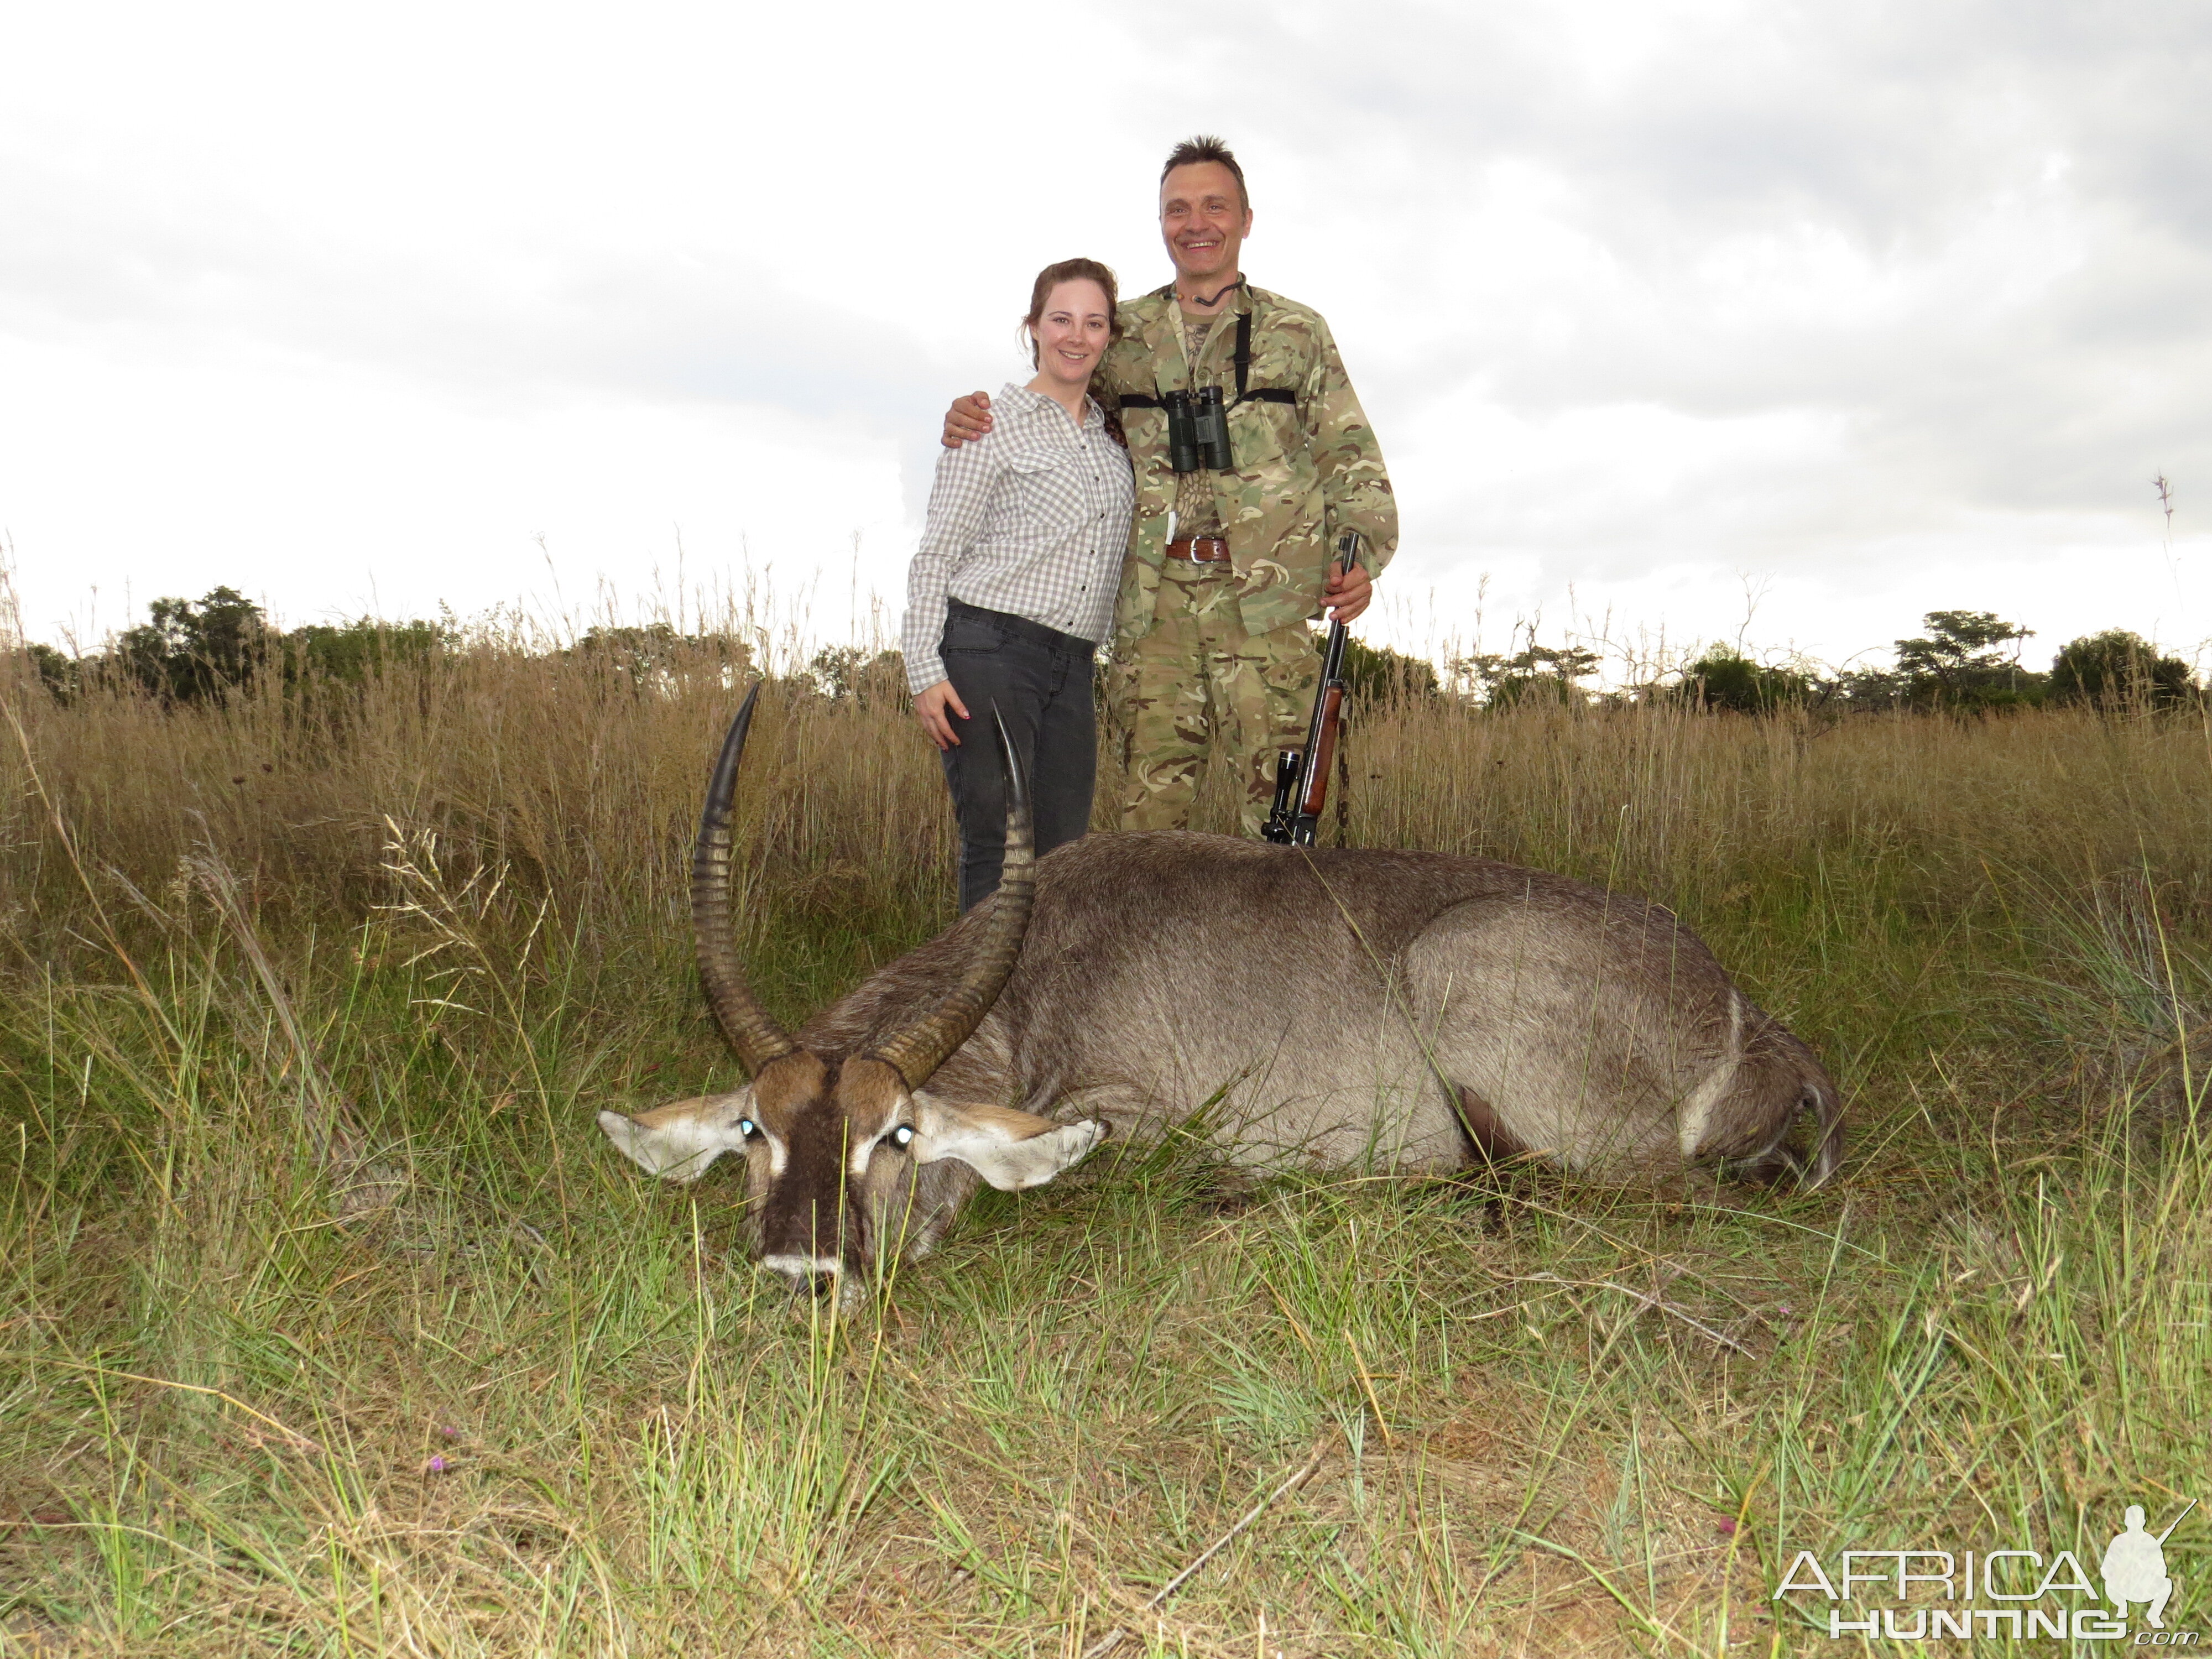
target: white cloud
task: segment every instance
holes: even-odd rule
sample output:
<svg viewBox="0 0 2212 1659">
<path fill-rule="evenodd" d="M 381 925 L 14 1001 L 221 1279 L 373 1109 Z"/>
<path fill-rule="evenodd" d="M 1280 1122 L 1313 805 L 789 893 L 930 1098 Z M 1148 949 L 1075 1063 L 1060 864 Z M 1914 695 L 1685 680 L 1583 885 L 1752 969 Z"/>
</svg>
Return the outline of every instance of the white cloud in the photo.
<svg viewBox="0 0 2212 1659">
<path fill-rule="evenodd" d="M 234 581 L 296 619 L 375 602 L 392 613 L 581 593 L 673 580 L 678 528 L 693 576 L 750 557 L 842 592 L 863 532 L 862 579 L 896 597 L 948 395 L 1018 374 L 1012 326 L 1037 265 L 1080 250 L 1109 259 L 1134 290 L 1165 274 L 1149 217 L 1158 155 L 1194 125 L 1229 135 L 1251 171 L 1258 221 L 1247 270 L 1329 315 L 1395 467 L 1408 532 L 1382 626 L 1403 640 L 1472 629 L 1482 579 L 1486 629 L 1581 611 L 1677 639 L 1735 634 L 1748 581 L 1765 593 L 1746 636 L 1837 657 L 1909 631 L 1935 606 L 1995 606 L 2057 639 L 2117 623 L 2189 642 L 2212 632 L 2212 578 L 2191 514 L 2212 479 L 2212 172 L 2195 105 L 2212 59 L 2212 20 L 2197 5 L 1586 3 L 1506 5 L 854 8 L 394 6 L 355 15 L 276 6 L 18 8 L 0 27 L 11 86 L 0 137 L 0 505 L 33 629 L 125 622 L 122 602 Z M 2172 561 L 2148 479 L 2158 471 L 2180 489 Z"/>
</svg>

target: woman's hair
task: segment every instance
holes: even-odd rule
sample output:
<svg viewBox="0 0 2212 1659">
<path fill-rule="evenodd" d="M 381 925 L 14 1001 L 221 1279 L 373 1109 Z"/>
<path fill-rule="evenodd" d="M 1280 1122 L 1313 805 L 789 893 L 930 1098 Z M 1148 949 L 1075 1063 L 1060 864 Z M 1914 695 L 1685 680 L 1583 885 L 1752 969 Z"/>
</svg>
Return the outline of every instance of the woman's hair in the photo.
<svg viewBox="0 0 2212 1659">
<path fill-rule="evenodd" d="M 1113 270 L 1103 263 L 1083 257 L 1051 264 L 1038 274 L 1020 332 L 1029 346 L 1033 367 L 1039 366 L 1039 353 L 1034 332 L 1054 289 L 1062 283 L 1086 279 L 1097 284 L 1105 296 L 1109 321 L 1109 348 L 1121 337 L 1122 331 L 1118 313 L 1118 284 Z M 1109 435 L 1126 447 L 1127 442 L 1115 401 L 1104 394 L 1094 373 L 1091 395 L 1100 406 Z"/>
</svg>

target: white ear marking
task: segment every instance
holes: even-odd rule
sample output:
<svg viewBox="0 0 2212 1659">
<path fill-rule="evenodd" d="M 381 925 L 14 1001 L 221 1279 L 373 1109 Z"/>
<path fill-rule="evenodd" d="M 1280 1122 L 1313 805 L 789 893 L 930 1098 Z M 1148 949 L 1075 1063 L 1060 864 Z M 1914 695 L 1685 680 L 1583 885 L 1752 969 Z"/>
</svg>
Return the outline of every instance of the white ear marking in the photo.
<svg viewBox="0 0 2212 1659">
<path fill-rule="evenodd" d="M 960 1106 L 925 1097 L 917 1097 L 920 1121 L 911 1151 L 918 1164 L 948 1158 L 969 1164 L 988 1183 L 999 1190 L 1013 1191 L 1045 1184 L 1085 1156 L 1104 1134 L 1104 1125 L 1093 1120 L 1063 1125 L 1026 1113 L 994 1106 Z"/>
<path fill-rule="evenodd" d="M 694 1181 L 723 1152 L 743 1148 L 744 1139 L 737 1125 L 750 1109 L 750 1094 L 731 1097 L 708 1097 L 676 1103 L 635 1115 L 608 1110 L 599 1113 L 599 1126 L 620 1151 L 648 1172 L 680 1183 Z"/>
</svg>

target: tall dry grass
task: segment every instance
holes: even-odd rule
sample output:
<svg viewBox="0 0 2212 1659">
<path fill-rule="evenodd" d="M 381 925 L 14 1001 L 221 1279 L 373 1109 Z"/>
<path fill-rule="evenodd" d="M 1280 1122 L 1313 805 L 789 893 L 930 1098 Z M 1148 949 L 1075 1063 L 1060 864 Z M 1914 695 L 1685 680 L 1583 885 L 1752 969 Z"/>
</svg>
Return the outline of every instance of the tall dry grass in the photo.
<svg viewBox="0 0 2212 1659">
<path fill-rule="evenodd" d="M 1125 1148 L 1042 1194 L 987 1197 L 933 1258 L 849 1324 L 796 1321 L 733 1251 L 735 1186 L 651 1187 L 599 1145 L 592 1113 L 731 1079 L 690 981 L 683 869 L 702 772 L 735 696 L 729 658 L 708 646 L 642 688 L 612 659 L 484 644 L 309 707 L 246 693 L 218 710 L 7 691 L 0 1143 L 0 1646 L 103 1653 L 1079 1653 L 1120 1626 L 1126 1654 L 1826 1651 L 1825 1608 L 1767 1595 L 1793 1551 L 1923 1542 L 2098 1549 L 2125 1502 L 2166 1503 L 2212 1468 L 2212 1240 L 2197 1134 L 2212 921 L 2212 751 L 2203 726 L 2049 711 L 1987 722 L 1403 704 L 1363 713 L 1352 735 L 1350 838 L 1506 856 L 1650 894 L 1683 912 L 1754 993 L 1821 1048 L 1853 1095 L 1854 1158 L 1824 1194 L 1611 1194 L 1531 1178 L 1496 1188 L 1290 1180 L 1224 1212 L 1204 1164 L 1178 1147 Z M 896 706 L 820 698 L 784 677 L 767 691 L 739 803 L 752 961 L 769 1000 L 794 1018 L 951 917 L 951 828 L 933 755 Z M 1159 1610 L 1144 1601 L 1319 1449 L 1319 1462 Z M 2169 1547 L 2203 1559 L 2202 1511 Z"/>
</svg>

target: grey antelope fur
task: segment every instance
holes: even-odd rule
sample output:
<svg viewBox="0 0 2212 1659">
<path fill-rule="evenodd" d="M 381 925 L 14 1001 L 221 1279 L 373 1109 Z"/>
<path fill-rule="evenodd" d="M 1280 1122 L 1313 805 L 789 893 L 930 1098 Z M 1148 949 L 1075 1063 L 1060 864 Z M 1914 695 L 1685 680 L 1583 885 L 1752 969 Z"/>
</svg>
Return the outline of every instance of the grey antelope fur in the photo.
<svg viewBox="0 0 2212 1659">
<path fill-rule="evenodd" d="M 1104 1134 L 1197 1120 L 1221 1154 L 1240 1164 L 1438 1171 L 1488 1160 L 1539 1158 L 1601 1181 L 1646 1178 L 1694 1162 L 1756 1179 L 1826 1180 L 1842 1156 L 1841 1104 L 1835 1085 L 1806 1045 L 1744 997 L 1692 932 L 1662 907 L 1554 875 L 1477 858 L 1418 852 L 1294 848 L 1182 831 L 1089 836 L 1035 859 L 1021 770 L 1000 728 L 1010 803 L 1003 883 L 995 896 L 787 1035 L 750 994 L 737 956 L 732 913 L 730 804 L 758 687 L 733 721 L 714 772 L 694 856 L 691 902 L 707 997 L 751 1082 L 734 1091 L 599 1121 L 619 1148 L 651 1173 L 688 1182 L 724 1152 L 742 1151 L 762 1265 L 799 1286 L 848 1285 L 894 1256 L 926 1254 L 981 1181 L 1008 1191 L 1043 1184 L 1084 1157 Z M 1812 1124 L 1803 1158 L 1790 1144 L 1801 1118 Z"/>
</svg>

